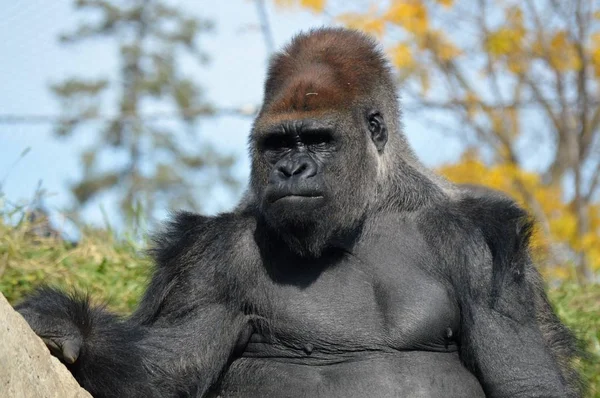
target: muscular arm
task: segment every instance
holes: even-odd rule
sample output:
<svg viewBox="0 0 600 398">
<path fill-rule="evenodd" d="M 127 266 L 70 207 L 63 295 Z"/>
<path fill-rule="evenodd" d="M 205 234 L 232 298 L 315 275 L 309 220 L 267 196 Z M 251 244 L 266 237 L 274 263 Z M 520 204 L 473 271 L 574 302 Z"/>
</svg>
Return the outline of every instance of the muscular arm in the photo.
<svg viewBox="0 0 600 398">
<path fill-rule="evenodd" d="M 68 295 L 48 288 L 41 290 L 17 308 L 25 317 L 36 332 L 44 339 L 55 354 L 64 360 L 80 384 L 96 397 L 114 396 L 127 397 L 203 396 L 219 376 L 225 367 L 244 324 L 244 316 L 228 300 L 224 285 L 218 278 L 216 258 L 209 234 L 197 232 L 202 219 L 189 215 L 181 215 L 173 225 L 169 235 L 165 235 L 156 252 L 157 269 L 139 308 L 129 319 L 122 320 L 100 308 L 91 306 L 86 298 Z"/>
<path fill-rule="evenodd" d="M 539 311 L 552 311 L 550 307 L 542 308 L 539 304 L 545 298 L 543 290 L 534 284 L 537 275 L 528 253 L 528 242 L 531 226 L 520 208 L 503 198 L 480 199 L 465 202 L 472 219 L 471 228 L 479 233 L 485 244 L 469 245 L 457 261 L 464 268 L 453 278 L 461 309 L 460 347 L 462 361 L 478 376 L 488 397 L 578 397 L 579 393 L 574 381 L 568 379 L 570 363 L 558 361 L 559 353 L 549 337 L 544 334 L 542 322 L 549 320 Z M 563 336 L 553 336 L 555 342 L 562 337 L 566 341 L 571 338 L 563 326 Z"/>
</svg>

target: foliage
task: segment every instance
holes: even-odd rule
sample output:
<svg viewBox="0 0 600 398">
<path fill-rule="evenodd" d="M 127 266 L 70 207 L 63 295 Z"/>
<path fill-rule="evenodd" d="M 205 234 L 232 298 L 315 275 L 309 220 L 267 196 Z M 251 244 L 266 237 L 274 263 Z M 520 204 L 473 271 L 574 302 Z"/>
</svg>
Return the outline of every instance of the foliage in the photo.
<svg viewBox="0 0 600 398">
<path fill-rule="evenodd" d="M 324 8 L 326 0 L 275 0 L 275 4 L 281 6 L 287 7 L 294 6 L 301 6 L 305 8 L 309 9 L 315 12 L 322 12 Z"/>
<path fill-rule="evenodd" d="M 553 268 L 566 261 L 573 269 L 557 271 L 556 275 L 575 277 L 581 282 L 597 278 L 600 267 L 600 231 L 598 221 L 600 186 L 600 3 L 586 0 L 555 1 L 551 0 L 397 0 L 374 2 L 368 10 L 360 0 L 342 3 L 331 0 L 319 7 L 346 25 L 365 31 L 381 38 L 398 73 L 406 109 L 413 116 L 422 117 L 430 128 L 452 133 L 462 141 L 467 151 L 460 164 L 448 172 L 458 181 L 484 183 L 516 195 L 533 213 L 542 227 L 538 238 L 547 240 L 548 267 Z M 473 162 L 478 162 L 479 174 L 468 172 Z M 478 148 L 476 159 L 469 153 Z"/>
<path fill-rule="evenodd" d="M 210 191 L 216 180 L 223 182 L 225 187 L 236 188 L 238 183 L 230 172 L 235 157 L 222 155 L 205 142 L 200 142 L 195 134 L 198 118 L 212 115 L 213 109 L 203 98 L 201 88 L 182 71 L 181 64 L 190 57 L 204 64 L 209 57 L 198 46 L 198 37 L 212 30 L 212 22 L 197 17 L 162 0 L 75 0 L 74 6 L 85 18 L 72 33 L 61 35 L 63 44 L 77 44 L 93 40 L 107 41 L 113 44 L 121 66 L 114 76 L 100 79 L 72 77 L 51 87 L 62 107 L 62 118 L 56 129 L 57 136 L 69 136 L 78 131 L 88 133 L 98 125 L 90 125 L 92 120 L 102 119 L 96 142 L 82 154 L 83 176 L 71 187 L 80 208 L 109 190 L 119 195 L 121 209 L 130 218 L 136 215 L 129 210 L 143 208 L 150 216 L 158 208 L 198 208 L 200 204 L 197 193 Z M 110 116 L 101 113 L 113 110 Z"/>
<path fill-rule="evenodd" d="M 64 288 L 90 292 L 91 296 L 99 300 L 105 300 L 109 308 L 122 314 L 131 313 L 145 287 L 152 268 L 151 263 L 137 242 L 126 239 L 116 239 L 110 230 L 86 229 L 82 238 L 76 245 L 53 237 L 41 237 L 36 231 L 36 225 L 23 220 L 15 227 L 0 221 L 0 292 L 6 296 L 11 303 L 15 304 L 36 286 L 46 283 Z M 589 357 L 580 363 L 581 370 L 593 391 L 600 391 L 600 285 L 579 286 L 574 284 L 565 284 L 551 291 L 551 298 L 561 318 L 576 332 L 589 352 Z"/>
</svg>

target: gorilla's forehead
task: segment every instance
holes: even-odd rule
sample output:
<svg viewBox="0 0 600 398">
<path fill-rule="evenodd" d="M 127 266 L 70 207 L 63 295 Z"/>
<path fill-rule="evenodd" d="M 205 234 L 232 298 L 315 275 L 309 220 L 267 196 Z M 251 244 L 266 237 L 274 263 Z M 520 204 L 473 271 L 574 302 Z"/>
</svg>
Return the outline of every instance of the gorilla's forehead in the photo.
<svg viewBox="0 0 600 398">
<path fill-rule="evenodd" d="M 335 130 L 340 113 L 327 109 L 318 109 L 320 110 L 302 111 L 293 111 L 274 113 L 266 113 L 257 119 L 254 126 L 254 136 L 276 132 L 284 127 L 290 127 L 313 130 L 318 129 L 324 129 Z M 295 126 L 290 126 L 292 122 Z"/>
<path fill-rule="evenodd" d="M 352 103 L 360 94 L 365 92 L 365 85 L 349 79 L 347 75 L 334 70 L 331 65 L 320 63 L 315 63 L 305 66 L 295 73 L 278 89 L 267 107 L 267 112 L 273 114 L 294 112 L 337 111 L 351 107 Z"/>
</svg>

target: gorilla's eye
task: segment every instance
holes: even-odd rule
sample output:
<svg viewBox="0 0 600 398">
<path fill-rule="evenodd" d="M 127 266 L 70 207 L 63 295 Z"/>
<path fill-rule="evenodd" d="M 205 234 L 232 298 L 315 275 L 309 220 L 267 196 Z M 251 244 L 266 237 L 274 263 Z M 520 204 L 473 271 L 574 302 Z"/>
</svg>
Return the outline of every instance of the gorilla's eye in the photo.
<svg viewBox="0 0 600 398">
<path fill-rule="evenodd" d="M 303 144 L 309 147 L 313 147 L 324 146 L 332 142 L 333 138 L 330 132 L 325 130 L 316 130 L 314 131 L 308 131 L 302 134 L 302 138 L 301 139 Z"/>
<path fill-rule="evenodd" d="M 262 140 L 262 145 L 265 150 L 278 150 L 290 148 L 294 145 L 295 142 L 292 136 L 285 134 L 270 134 Z"/>
</svg>

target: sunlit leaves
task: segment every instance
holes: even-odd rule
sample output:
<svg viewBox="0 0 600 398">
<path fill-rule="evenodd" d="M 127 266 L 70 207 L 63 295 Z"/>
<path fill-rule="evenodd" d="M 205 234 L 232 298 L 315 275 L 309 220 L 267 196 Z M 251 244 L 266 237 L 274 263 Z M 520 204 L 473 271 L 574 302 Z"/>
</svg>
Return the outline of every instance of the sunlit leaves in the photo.
<svg viewBox="0 0 600 398">
<path fill-rule="evenodd" d="M 383 36 L 385 32 L 385 21 L 383 20 L 373 13 L 366 15 L 355 13 L 346 13 L 339 16 L 337 19 L 347 27 L 363 31 L 379 38 Z"/>
<path fill-rule="evenodd" d="M 581 61 L 578 56 L 573 42 L 569 39 L 567 31 L 558 31 L 553 36 L 549 44 L 549 63 L 557 70 L 563 72 L 569 70 L 578 70 L 581 65 Z"/>
<path fill-rule="evenodd" d="M 453 3 L 454 5 L 454 0 L 436 0 L 437 3 L 447 8 L 452 7 Z"/>
<path fill-rule="evenodd" d="M 502 28 L 490 33 L 485 44 L 485 48 L 491 55 L 497 56 L 506 55 L 521 49 L 521 41 L 523 37 L 522 33 L 513 29 L 507 28 Z"/>
<path fill-rule="evenodd" d="M 513 68 L 517 67 L 514 59 L 523 51 L 524 43 L 527 33 L 527 31 L 524 26 L 523 15 L 523 11 L 518 7 L 509 7 L 504 11 L 505 17 L 505 23 L 490 31 L 484 41 L 484 50 L 495 58 L 504 57 L 509 61 L 513 62 Z"/>
<path fill-rule="evenodd" d="M 592 35 L 591 40 L 592 45 L 591 46 L 591 55 L 590 53 L 591 62 L 593 66 L 596 78 L 600 78 L 600 32 L 599 32 Z"/>
<path fill-rule="evenodd" d="M 443 63 L 450 61 L 462 54 L 462 50 L 455 45 L 445 33 L 439 30 L 429 30 L 422 38 L 420 42 L 422 50 L 429 50 L 437 59 Z"/>
<path fill-rule="evenodd" d="M 323 11 L 327 0 L 275 0 L 275 4 L 282 7 L 300 6 L 302 7 L 318 13 Z"/>
<path fill-rule="evenodd" d="M 408 43 L 400 43 L 395 46 L 389 50 L 389 51 L 393 65 L 400 69 L 409 68 L 414 67 L 414 60 L 411 47 Z"/>
<path fill-rule="evenodd" d="M 307 8 L 313 10 L 311 11 L 319 12 L 323 11 L 325 4 L 325 0 L 300 0 L 300 5 Z"/>
<path fill-rule="evenodd" d="M 421 0 L 407 0 L 405 1 L 395 1 L 384 15 L 384 18 L 389 22 L 401 26 L 408 31 L 417 34 L 423 34 L 428 30 L 429 26 L 428 10 Z"/>
</svg>

